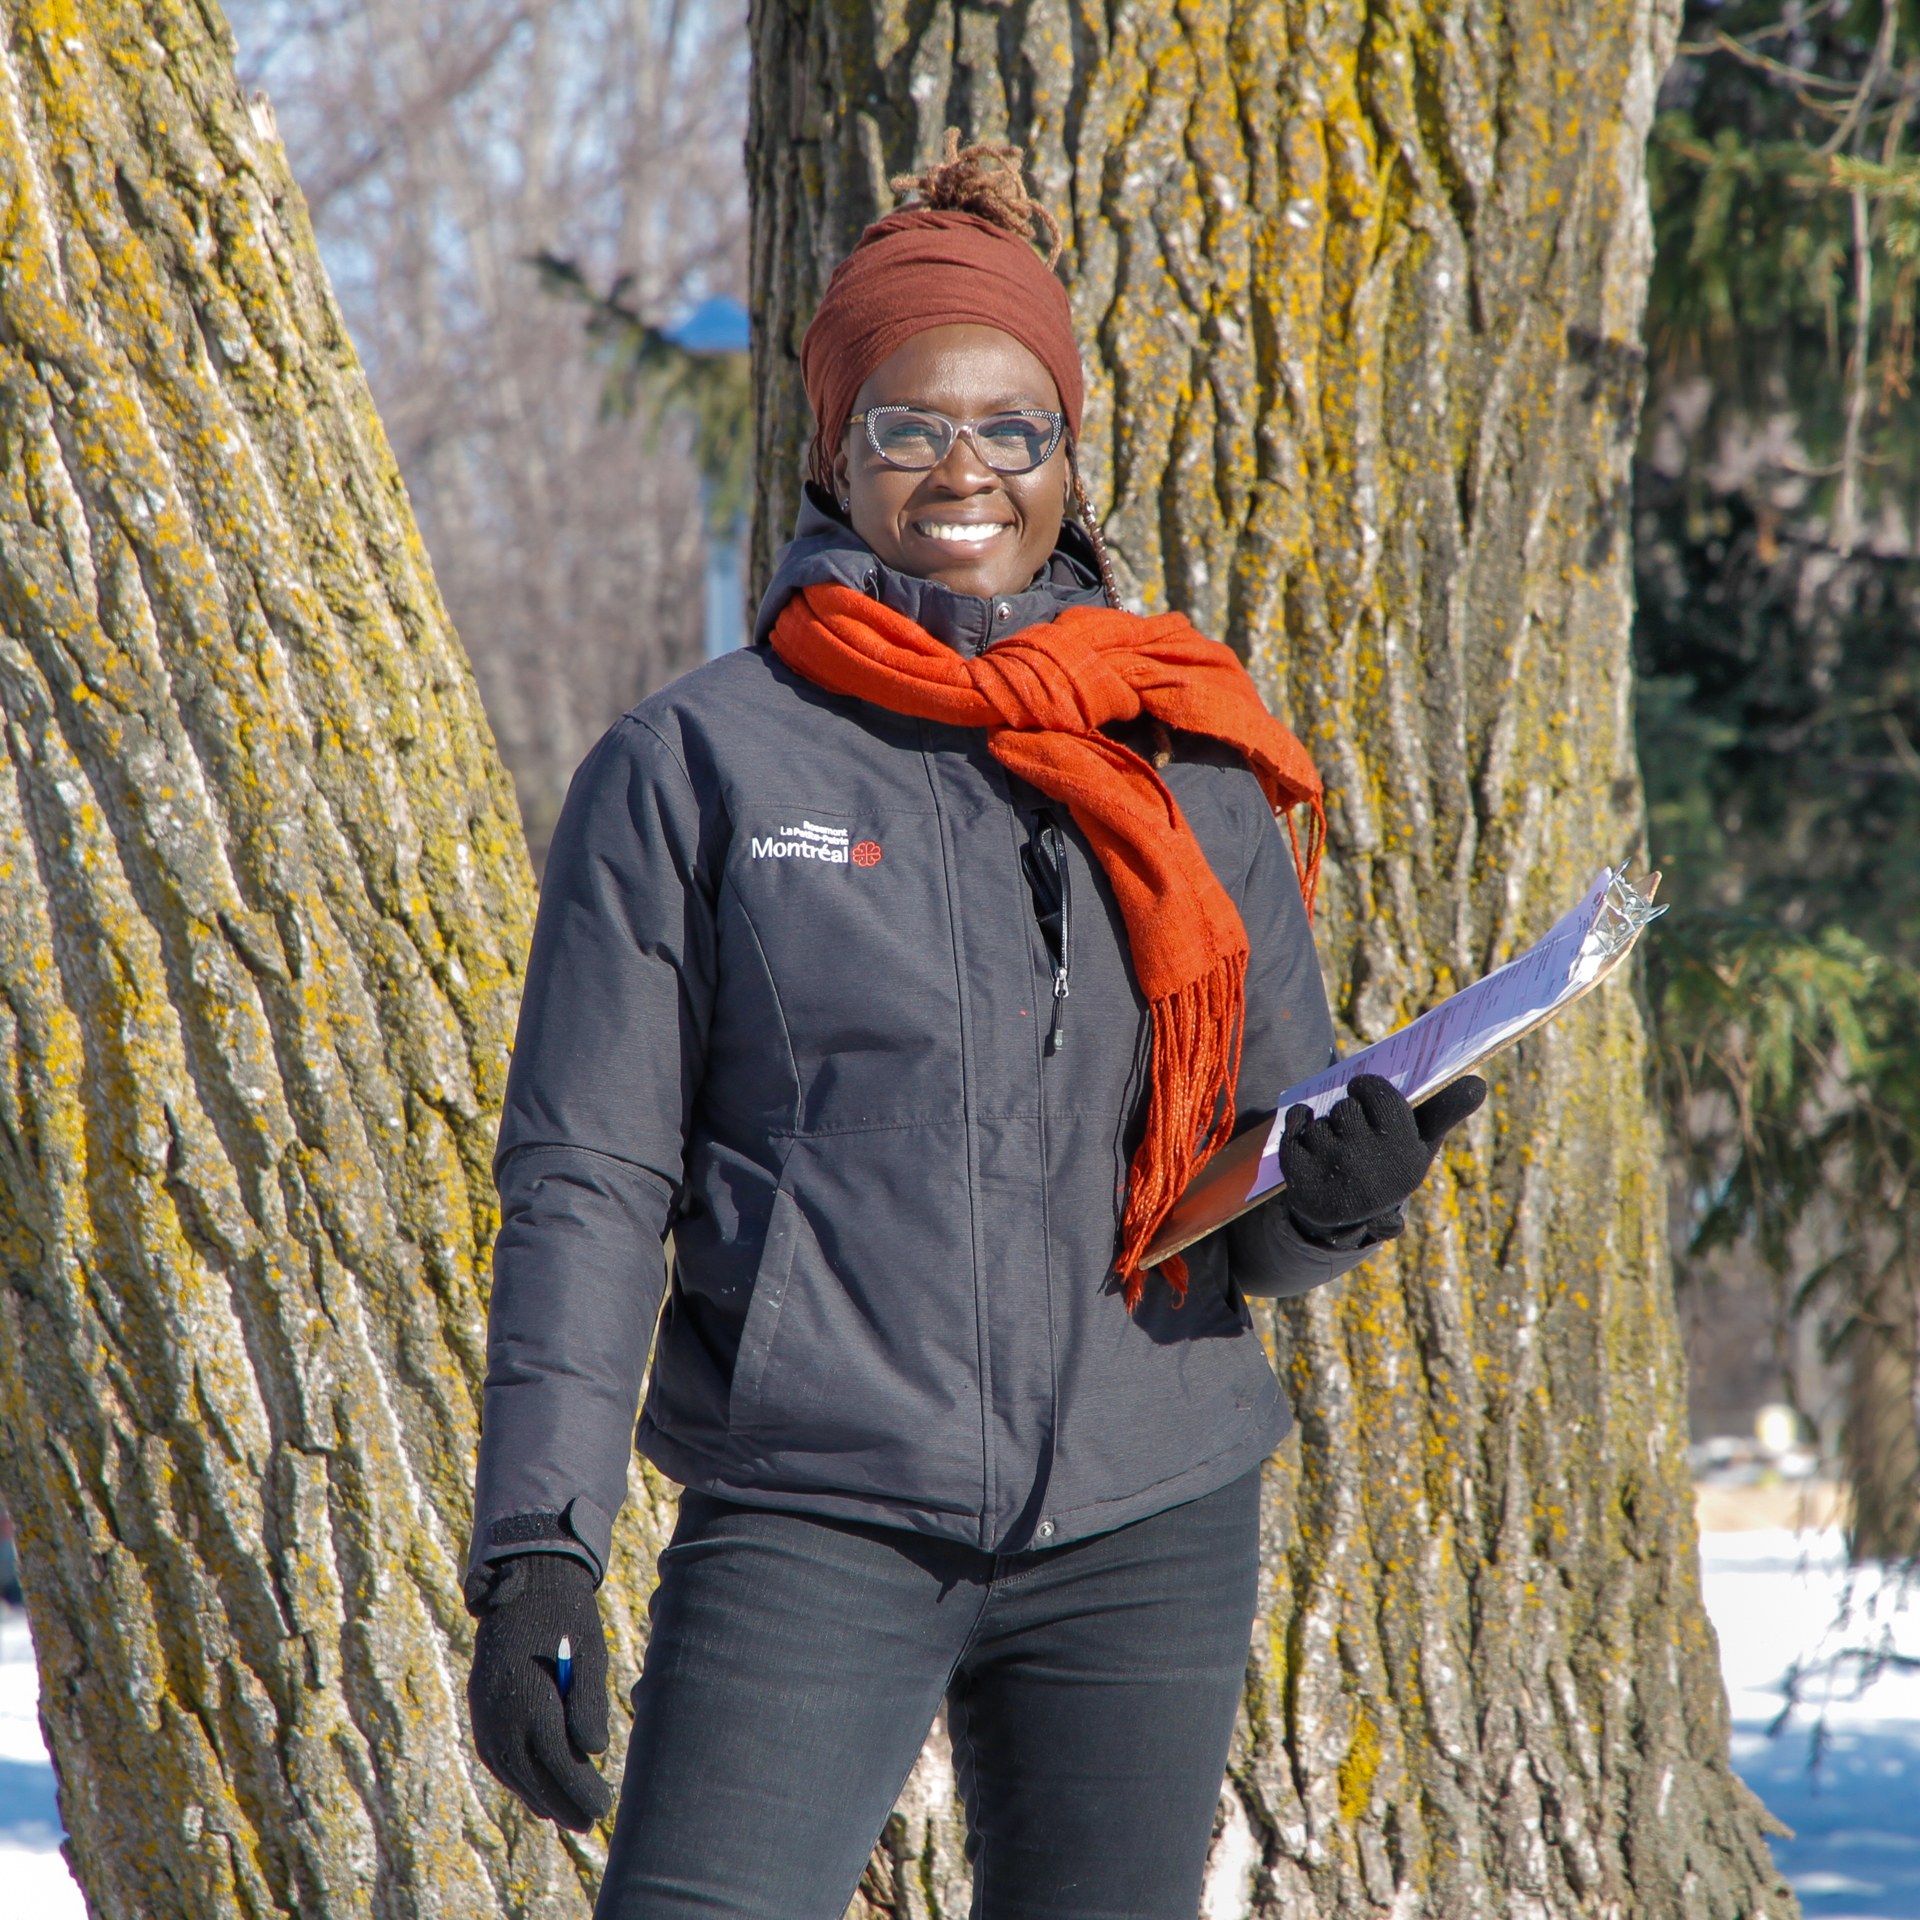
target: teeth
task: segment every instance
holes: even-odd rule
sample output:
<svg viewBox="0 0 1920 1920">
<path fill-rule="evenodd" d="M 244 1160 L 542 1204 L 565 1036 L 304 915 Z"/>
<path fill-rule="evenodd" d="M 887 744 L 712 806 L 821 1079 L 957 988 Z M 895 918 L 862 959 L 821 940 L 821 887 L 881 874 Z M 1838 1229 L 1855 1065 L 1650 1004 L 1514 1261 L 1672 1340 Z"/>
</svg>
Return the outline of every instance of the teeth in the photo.
<svg viewBox="0 0 1920 1920">
<path fill-rule="evenodd" d="M 978 523 L 950 524 L 924 522 L 916 524 L 916 531 L 924 536 L 951 543 L 980 544 L 997 536 L 1004 529 L 1001 523 L 982 524 Z"/>
</svg>

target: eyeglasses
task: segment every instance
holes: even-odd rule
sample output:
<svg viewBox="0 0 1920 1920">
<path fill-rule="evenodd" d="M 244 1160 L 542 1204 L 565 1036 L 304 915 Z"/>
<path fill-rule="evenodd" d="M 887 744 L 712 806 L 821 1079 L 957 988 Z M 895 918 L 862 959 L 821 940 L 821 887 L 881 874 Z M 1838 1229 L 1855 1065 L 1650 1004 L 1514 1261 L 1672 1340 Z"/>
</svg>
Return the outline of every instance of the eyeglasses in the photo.
<svg viewBox="0 0 1920 1920">
<path fill-rule="evenodd" d="M 998 412 L 978 420 L 955 421 L 935 411 L 892 403 L 850 416 L 848 426 L 863 425 L 870 447 L 884 464 L 904 471 L 923 472 L 936 468 L 946 459 L 957 439 L 964 433 L 989 468 L 1003 475 L 1028 473 L 1043 465 L 1058 448 L 1066 426 L 1064 413 L 1040 410 Z"/>
</svg>

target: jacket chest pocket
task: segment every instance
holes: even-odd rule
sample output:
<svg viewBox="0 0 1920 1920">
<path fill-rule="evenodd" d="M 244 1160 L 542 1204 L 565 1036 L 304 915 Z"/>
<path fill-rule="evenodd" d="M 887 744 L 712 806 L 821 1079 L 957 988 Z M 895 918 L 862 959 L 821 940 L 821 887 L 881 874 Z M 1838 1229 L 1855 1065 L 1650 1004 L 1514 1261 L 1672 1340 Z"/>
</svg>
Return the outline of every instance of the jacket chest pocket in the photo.
<svg viewBox="0 0 1920 1920">
<path fill-rule="evenodd" d="M 959 1009 L 954 938 L 939 818 L 932 812 L 855 813 L 808 807 L 753 807 L 737 814 L 721 918 L 722 1000 L 718 1022 L 745 1030 L 717 1036 L 730 1053 L 767 1045 L 783 1031 L 799 1093 L 796 1129 L 805 1132 L 900 1122 L 959 1097 Z"/>
</svg>

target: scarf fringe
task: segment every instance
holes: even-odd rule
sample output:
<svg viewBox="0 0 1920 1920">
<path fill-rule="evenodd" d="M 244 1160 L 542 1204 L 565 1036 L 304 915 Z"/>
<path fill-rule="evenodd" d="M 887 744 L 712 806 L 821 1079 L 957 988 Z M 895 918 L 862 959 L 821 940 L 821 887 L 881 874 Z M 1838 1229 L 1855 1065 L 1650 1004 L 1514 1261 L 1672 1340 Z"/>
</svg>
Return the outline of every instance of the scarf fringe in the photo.
<svg viewBox="0 0 1920 1920">
<path fill-rule="evenodd" d="M 1303 854 L 1292 807 L 1283 808 L 1282 816 L 1285 820 L 1309 926 L 1313 925 L 1317 892 L 1327 835 L 1327 824 L 1323 799 L 1317 794 L 1308 796 L 1307 803 L 1310 809 L 1310 822 L 1307 851 Z"/>
<path fill-rule="evenodd" d="M 1248 955 L 1244 950 L 1222 957 L 1206 974 L 1174 993 L 1152 1003 L 1152 1086 L 1145 1135 L 1132 1160 L 1118 1266 L 1128 1311 L 1138 1306 L 1146 1281 L 1139 1262 L 1158 1227 L 1193 1177 L 1231 1133 L 1243 1030 Z M 1159 1268 L 1180 1303 L 1188 1287 L 1186 1262 L 1176 1255 Z"/>
</svg>

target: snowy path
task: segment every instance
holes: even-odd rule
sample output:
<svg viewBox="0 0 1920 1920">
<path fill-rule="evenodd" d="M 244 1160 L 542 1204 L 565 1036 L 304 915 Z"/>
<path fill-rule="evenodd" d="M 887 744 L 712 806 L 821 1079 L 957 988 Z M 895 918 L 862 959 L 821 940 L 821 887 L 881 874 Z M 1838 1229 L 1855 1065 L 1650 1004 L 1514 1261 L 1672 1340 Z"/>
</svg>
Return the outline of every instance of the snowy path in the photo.
<svg viewBox="0 0 1920 1920">
<path fill-rule="evenodd" d="M 1706 1601 L 1720 1637 L 1734 1726 L 1733 1756 L 1740 1773 L 1797 1835 L 1774 1843 L 1775 1856 L 1811 1920 L 1920 1920 L 1920 1591 L 1903 1601 L 1870 1574 L 1848 1579 L 1837 1533 L 1750 1532 L 1706 1535 L 1702 1554 Z M 39 1736 L 31 1648 L 17 1614 L 0 1626 L 0 1877 L 13 1920 L 86 1920 L 83 1904 L 58 1851 L 59 1826 L 52 1774 Z M 1777 1739 L 1767 1735 L 1783 1704 L 1782 1682 L 1797 1661 L 1803 1702 Z M 1861 1662 L 1849 1650 L 1877 1648 L 1912 1663 L 1888 1665 L 1863 1696 Z M 1817 1771 L 1809 1773 L 1809 1760 L 1821 1725 L 1824 1751 Z M 1850 1601 L 1845 1628 L 1835 1625 Z"/>
</svg>

